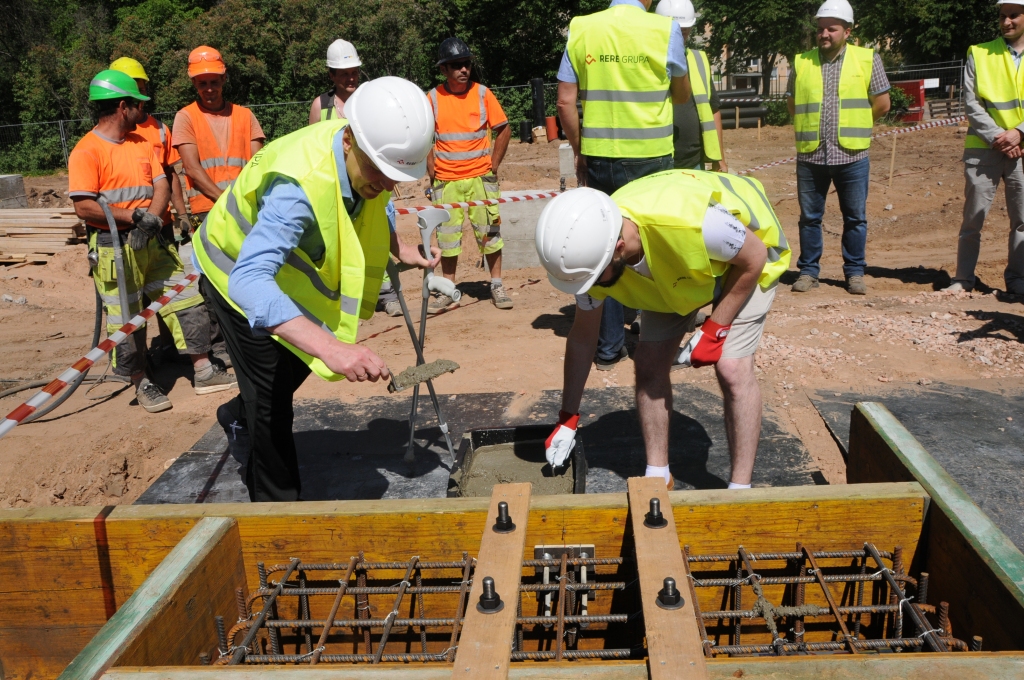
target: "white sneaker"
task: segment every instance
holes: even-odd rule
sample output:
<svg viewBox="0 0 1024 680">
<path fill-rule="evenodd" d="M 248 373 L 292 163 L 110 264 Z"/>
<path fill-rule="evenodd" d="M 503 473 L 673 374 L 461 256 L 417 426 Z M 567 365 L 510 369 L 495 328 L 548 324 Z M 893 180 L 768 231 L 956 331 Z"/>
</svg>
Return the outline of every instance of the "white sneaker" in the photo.
<svg viewBox="0 0 1024 680">
<path fill-rule="evenodd" d="M 973 285 L 968 284 L 958 281 L 954 281 L 951 285 L 941 290 L 943 292 L 957 293 L 962 292 L 971 292 L 973 289 Z"/>
</svg>

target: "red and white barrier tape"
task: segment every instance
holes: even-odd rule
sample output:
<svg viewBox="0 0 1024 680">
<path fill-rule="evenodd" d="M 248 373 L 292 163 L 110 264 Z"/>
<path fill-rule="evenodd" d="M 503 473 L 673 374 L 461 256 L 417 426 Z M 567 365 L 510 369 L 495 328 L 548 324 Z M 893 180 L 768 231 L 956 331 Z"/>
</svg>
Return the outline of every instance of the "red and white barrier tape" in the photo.
<svg viewBox="0 0 1024 680">
<path fill-rule="evenodd" d="M 28 400 L 12 411 L 0 424 L 0 438 L 6 435 L 26 418 L 42 406 L 92 366 L 108 351 L 125 338 L 146 324 L 158 311 L 198 278 L 198 272 L 188 275 L 168 292 L 132 318 L 117 331 L 98 345 Z"/>
<path fill-rule="evenodd" d="M 491 199 L 456 203 L 436 204 L 428 206 L 421 206 L 402 208 L 396 208 L 397 214 L 414 214 L 418 212 L 432 208 L 448 209 L 465 208 L 516 202 L 531 200 L 539 200 L 553 198 L 559 195 L 559 191 L 551 191 L 542 193 L 517 195 L 505 198 Z"/>
<path fill-rule="evenodd" d="M 876 139 L 893 135 L 910 133 L 926 129 L 952 125 L 966 120 L 966 116 L 958 116 L 938 121 L 934 121 L 906 128 L 902 128 L 893 130 L 873 136 L 872 138 Z M 797 156 L 787 158 L 775 161 L 738 172 L 737 175 L 744 175 L 772 167 L 793 162 L 797 160 Z"/>
</svg>

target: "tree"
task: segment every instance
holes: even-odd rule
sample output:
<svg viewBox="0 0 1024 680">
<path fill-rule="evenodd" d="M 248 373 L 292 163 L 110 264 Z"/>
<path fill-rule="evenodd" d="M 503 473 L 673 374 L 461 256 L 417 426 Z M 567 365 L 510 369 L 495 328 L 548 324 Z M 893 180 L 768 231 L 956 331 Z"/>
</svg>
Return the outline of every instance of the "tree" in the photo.
<svg viewBox="0 0 1024 680">
<path fill-rule="evenodd" d="M 858 22 L 858 29 L 863 36 L 887 47 L 891 51 L 898 55 L 903 63 L 918 63 L 964 59 L 969 45 L 989 41 L 999 36 L 998 23 L 998 8 L 989 0 L 861 0 L 857 8 L 862 17 Z"/>
<path fill-rule="evenodd" d="M 766 95 L 770 92 L 771 74 L 782 54 L 792 62 L 794 55 L 809 48 L 813 43 L 813 28 L 812 17 L 819 3 L 815 2 L 784 0 L 701 0 L 696 4 L 699 18 L 692 35 L 701 36 L 710 31 L 707 47 L 710 58 L 722 54 L 724 48 L 728 47 L 728 61 L 723 65 L 727 72 L 736 72 L 753 57 L 760 60 L 762 76 L 761 94 Z"/>
</svg>

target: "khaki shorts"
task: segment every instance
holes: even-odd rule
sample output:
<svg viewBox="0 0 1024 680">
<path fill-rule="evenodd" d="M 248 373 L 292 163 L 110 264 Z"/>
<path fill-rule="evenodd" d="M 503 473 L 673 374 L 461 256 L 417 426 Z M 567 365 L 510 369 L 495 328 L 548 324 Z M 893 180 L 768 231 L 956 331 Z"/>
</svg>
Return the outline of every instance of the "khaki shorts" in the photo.
<svg viewBox="0 0 1024 680">
<path fill-rule="evenodd" d="M 775 296 L 776 284 L 772 284 L 768 290 L 763 290 L 757 285 L 733 322 L 723 348 L 722 358 L 741 358 L 753 355 L 757 350 L 763 331 L 767 315 Z M 682 336 L 693 331 L 697 310 L 685 316 L 673 313 L 642 311 L 640 341 L 659 342 Z"/>
</svg>

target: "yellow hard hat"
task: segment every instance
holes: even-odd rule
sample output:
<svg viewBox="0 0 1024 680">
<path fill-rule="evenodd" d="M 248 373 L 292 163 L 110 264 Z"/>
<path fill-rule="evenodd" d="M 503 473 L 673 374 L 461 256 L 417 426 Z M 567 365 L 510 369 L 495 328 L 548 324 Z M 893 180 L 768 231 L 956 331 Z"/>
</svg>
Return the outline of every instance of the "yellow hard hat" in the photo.
<svg viewBox="0 0 1024 680">
<path fill-rule="evenodd" d="M 133 58 L 127 57 L 122 57 L 117 59 L 110 64 L 110 69 L 120 71 L 134 79 L 141 79 L 148 82 L 149 79 L 141 63 Z"/>
</svg>

